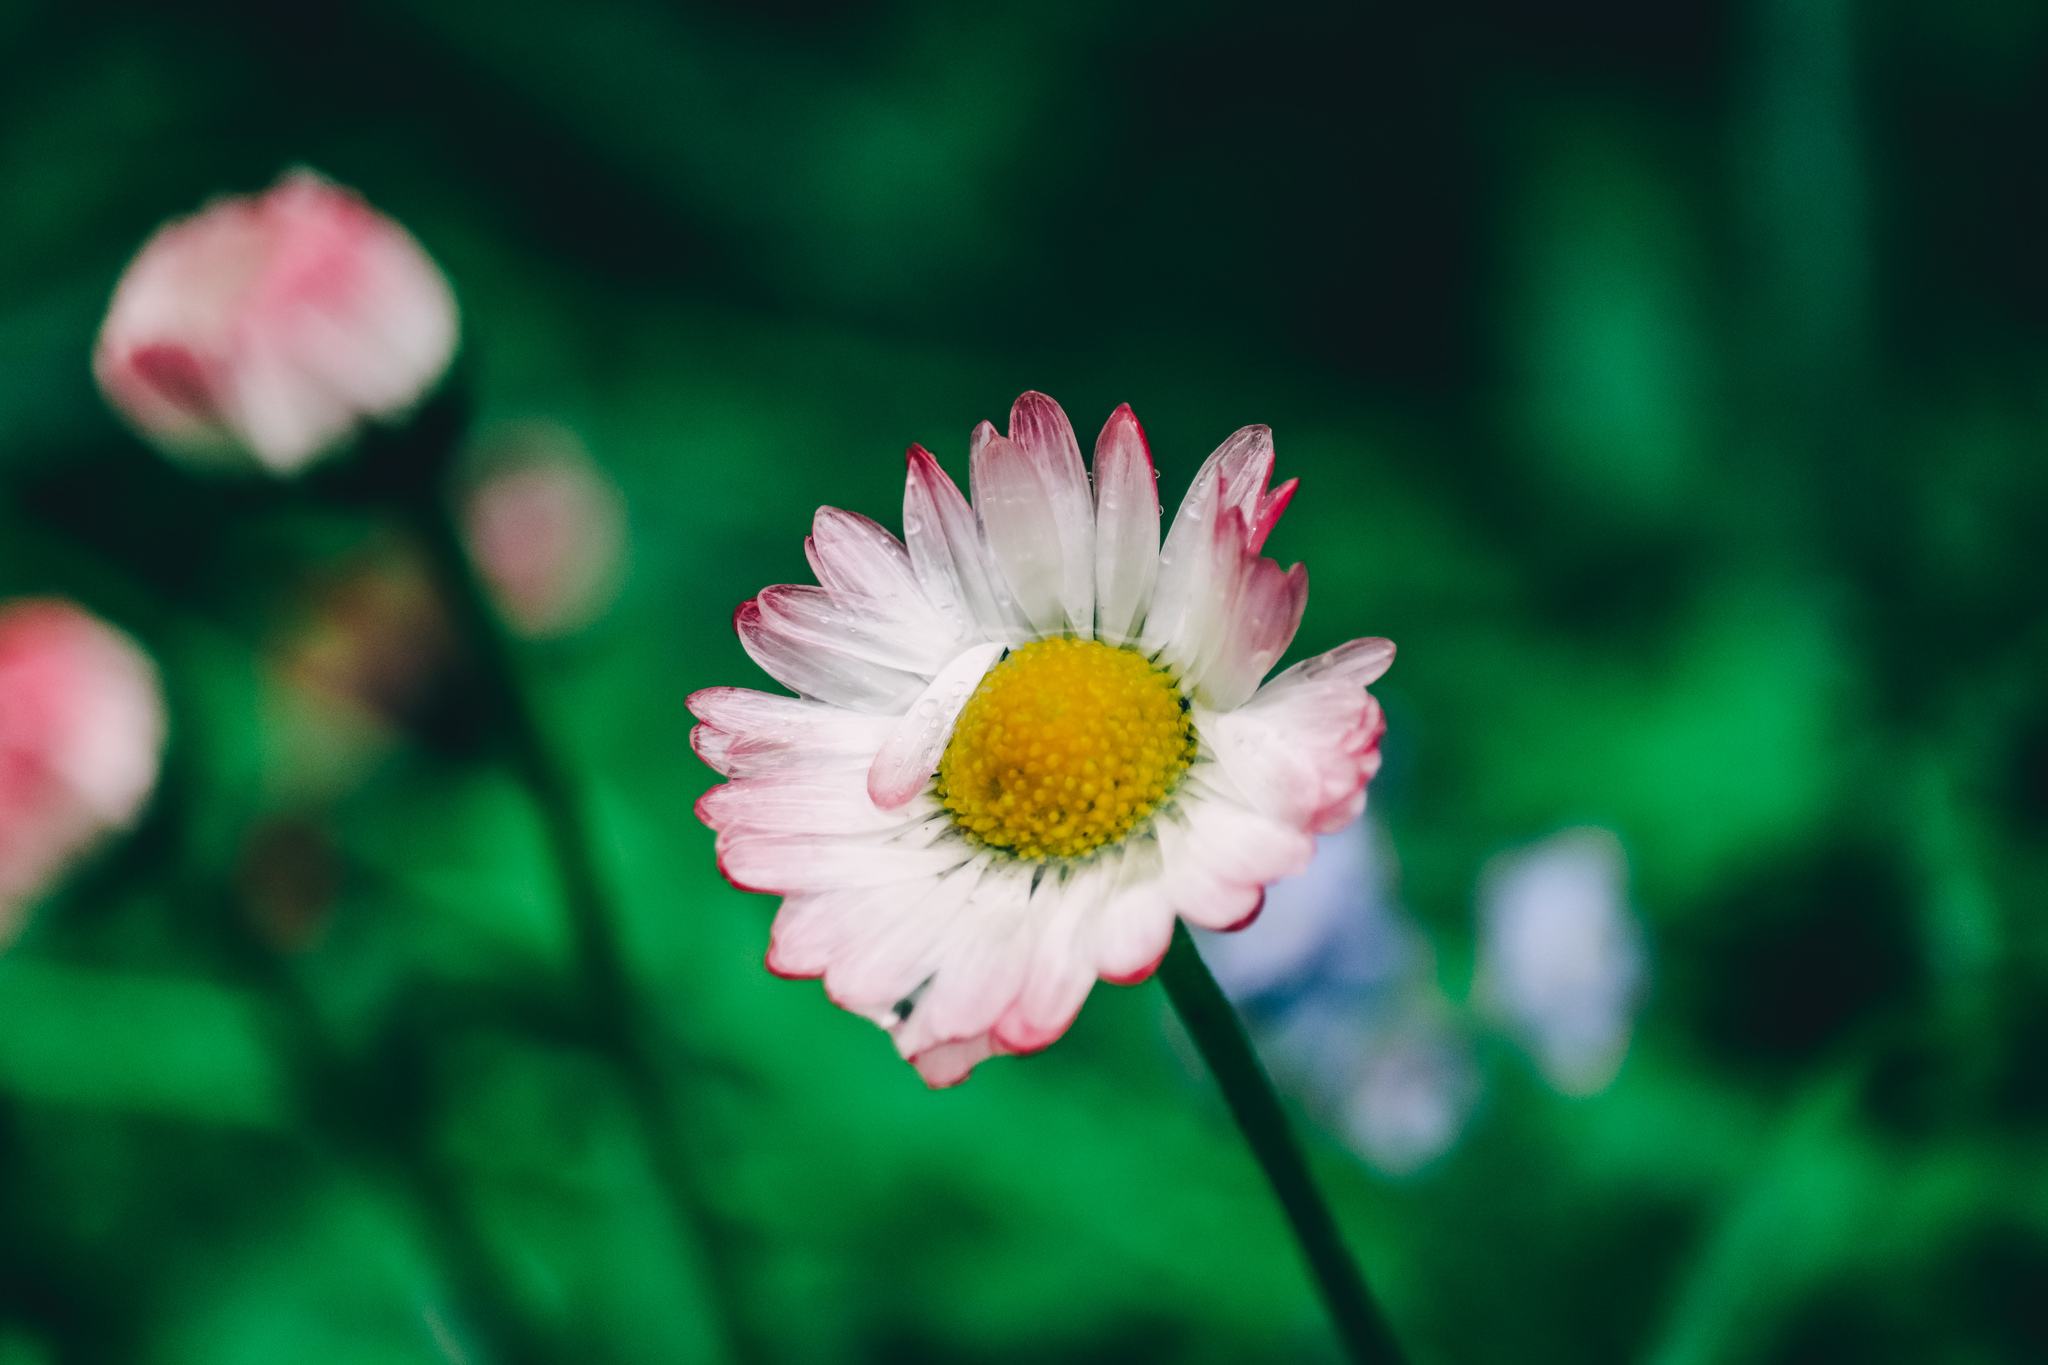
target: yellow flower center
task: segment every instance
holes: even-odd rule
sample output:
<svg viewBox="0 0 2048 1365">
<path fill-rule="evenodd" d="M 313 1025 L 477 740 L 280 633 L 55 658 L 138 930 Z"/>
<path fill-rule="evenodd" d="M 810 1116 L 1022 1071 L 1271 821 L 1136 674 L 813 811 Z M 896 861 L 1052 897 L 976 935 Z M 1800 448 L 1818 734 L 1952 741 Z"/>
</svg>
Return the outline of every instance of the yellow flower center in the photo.
<svg viewBox="0 0 2048 1365">
<path fill-rule="evenodd" d="M 1174 787 L 1196 754 L 1195 731 L 1173 679 L 1133 650 L 1091 641 L 1049 639 L 1022 645 L 989 671 L 963 709 L 937 771 L 936 794 L 968 837 L 1027 859 L 1080 857 L 1128 835 Z"/>
</svg>

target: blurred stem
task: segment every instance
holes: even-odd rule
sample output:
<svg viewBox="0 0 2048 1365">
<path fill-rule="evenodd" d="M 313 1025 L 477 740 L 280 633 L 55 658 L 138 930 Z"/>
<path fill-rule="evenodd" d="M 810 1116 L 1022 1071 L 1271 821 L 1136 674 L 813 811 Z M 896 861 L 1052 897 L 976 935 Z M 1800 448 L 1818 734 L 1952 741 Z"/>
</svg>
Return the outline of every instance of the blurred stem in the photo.
<svg viewBox="0 0 2048 1365">
<path fill-rule="evenodd" d="M 1171 944 L 1157 974 L 1173 1005 L 1219 1085 L 1226 1102 L 1280 1202 L 1347 1353 L 1358 1365 L 1397 1365 L 1404 1359 L 1310 1172 L 1269 1079 L 1237 1015 L 1200 956 L 1184 924 L 1176 921 Z"/>
<path fill-rule="evenodd" d="M 508 758 L 535 802 L 559 877 L 570 924 L 584 1004 L 598 1043 L 615 1057 L 645 1136 L 654 1172 L 675 1223 L 701 1257 L 712 1286 L 713 1308 L 726 1356 L 738 1359 L 757 1358 L 743 1331 L 722 1238 L 710 1235 L 715 1223 L 684 1160 L 681 1125 L 648 1039 L 648 1020 L 627 967 L 615 917 L 594 856 L 590 831 L 574 782 L 545 737 L 496 614 L 474 572 L 448 500 L 438 489 L 425 489 L 411 507 L 458 630 L 472 651 L 484 686 L 489 689 Z"/>
</svg>

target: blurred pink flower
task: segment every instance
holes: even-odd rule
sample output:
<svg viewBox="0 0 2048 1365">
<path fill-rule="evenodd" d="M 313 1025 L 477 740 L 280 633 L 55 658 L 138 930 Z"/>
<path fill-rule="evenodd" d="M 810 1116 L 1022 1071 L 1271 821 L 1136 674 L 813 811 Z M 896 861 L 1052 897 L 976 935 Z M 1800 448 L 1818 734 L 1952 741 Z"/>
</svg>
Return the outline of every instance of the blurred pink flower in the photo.
<svg viewBox="0 0 2048 1365">
<path fill-rule="evenodd" d="M 95 374 L 108 400 L 151 442 L 171 455 L 213 465 L 256 463 L 275 474 L 291 474 L 351 435 L 365 419 L 391 417 L 410 407 L 445 370 L 454 352 L 459 328 L 454 297 L 439 269 L 405 230 L 346 189 L 302 169 L 288 173 L 265 194 L 218 199 L 194 215 L 167 223 L 146 243 L 119 281 L 93 357 Z"/>
<path fill-rule="evenodd" d="M 131 823 L 155 783 L 166 725 L 156 669 L 129 638 L 73 605 L 57 600 L 25 599 L 0 606 L 0 942 L 13 937 L 28 903 L 103 834 Z"/>
<path fill-rule="evenodd" d="M 571 433 L 551 423 L 529 423 L 513 429 L 485 450 L 480 473 L 464 498 L 463 521 L 470 552 L 508 625 L 526 637 L 546 637 L 569 633 L 593 621 L 608 605 L 617 588 L 624 547 L 624 509 L 620 495 Z"/>
</svg>

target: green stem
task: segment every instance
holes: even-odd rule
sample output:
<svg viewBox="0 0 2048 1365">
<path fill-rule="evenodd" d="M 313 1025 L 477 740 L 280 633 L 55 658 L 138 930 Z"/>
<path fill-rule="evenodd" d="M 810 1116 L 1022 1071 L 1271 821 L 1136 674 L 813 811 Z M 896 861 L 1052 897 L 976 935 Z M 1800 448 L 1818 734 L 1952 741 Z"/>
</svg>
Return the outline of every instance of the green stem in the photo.
<svg viewBox="0 0 2048 1365">
<path fill-rule="evenodd" d="M 1399 1365 L 1403 1357 L 1382 1313 L 1376 1305 L 1295 1140 L 1269 1078 L 1253 1050 L 1239 1018 L 1201 958 L 1184 924 L 1176 922 L 1170 947 L 1157 973 L 1174 1007 L 1218 1083 L 1227 1104 L 1280 1202 L 1347 1353 L 1359 1365 Z"/>
<path fill-rule="evenodd" d="M 456 627 L 471 650 L 498 714 L 494 717 L 510 762 L 535 802 L 557 871 L 570 925 L 585 1009 L 598 1043 L 615 1057 L 647 1140 L 653 1171 L 679 1230 L 695 1241 L 713 1288 L 713 1308 L 727 1358 L 745 1360 L 759 1358 L 739 1318 L 730 1256 L 724 1254 L 727 1238 L 711 1235 L 720 1222 L 703 1201 L 684 1157 L 682 1128 L 656 1058 L 647 1043 L 648 1020 L 627 967 L 612 909 L 593 852 L 590 831 L 573 781 L 547 741 L 519 678 L 519 671 L 498 619 L 475 575 L 446 499 L 436 493 L 416 504 L 414 523 L 425 541 Z"/>
</svg>

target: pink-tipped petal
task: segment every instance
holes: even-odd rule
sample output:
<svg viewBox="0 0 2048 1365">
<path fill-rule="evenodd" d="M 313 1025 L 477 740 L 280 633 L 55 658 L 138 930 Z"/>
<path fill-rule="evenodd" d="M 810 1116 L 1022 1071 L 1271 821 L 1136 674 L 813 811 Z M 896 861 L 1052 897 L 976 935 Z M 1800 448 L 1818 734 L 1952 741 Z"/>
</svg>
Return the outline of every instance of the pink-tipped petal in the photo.
<svg viewBox="0 0 2048 1365">
<path fill-rule="evenodd" d="M 1229 711 L 1247 701 L 1295 636 L 1306 605 L 1308 584 L 1305 566 L 1298 564 L 1285 572 L 1272 559 L 1256 559 L 1245 563 L 1213 650 L 1205 653 L 1200 671 L 1190 677 L 1196 702 L 1212 710 Z"/>
<path fill-rule="evenodd" d="M 969 439 L 969 450 L 970 466 L 990 440 L 995 439 L 999 434 L 991 421 L 983 420 L 972 429 Z"/>
<path fill-rule="evenodd" d="M 1098 635 L 1114 645 L 1133 640 L 1149 608 L 1159 571 L 1159 507 L 1156 475 L 1143 428 L 1127 404 L 1115 410 L 1099 436 L 1095 453 L 1096 518 L 1096 603 Z"/>
<path fill-rule="evenodd" d="M 1350 641 L 1322 654 L 1296 664 L 1275 678 L 1267 686 L 1266 691 L 1284 690 L 1300 683 L 1340 679 L 1359 687 L 1369 686 L 1386 672 L 1397 654 L 1393 641 L 1377 637 L 1365 637 Z"/>
<path fill-rule="evenodd" d="M 1138 648 L 1149 656 L 1167 652 L 1173 663 L 1183 665 L 1193 659 L 1184 637 L 1191 617 L 1214 595 L 1213 583 L 1218 522 L 1224 514 L 1221 477 L 1211 468 L 1192 484 L 1168 530 L 1159 555 L 1157 580 L 1150 607 L 1145 617 Z"/>
<path fill-rule="evenodd" d="M 1184 822 L 1167 854 L 1165 891 L 1180 916 L 1196 926 L 1221 930 L 1247 924 L 1256 913 L 1266 885 L 1305 870 L 1314 852 L 1314 837 L 1306 831 L 1249 808 L 1212 789 L 1203 792 L 1201 778 L 1191 775 L 1189 785 L 1197 788 L 1184 799 Z"/>
<path fill-rule="evenodd" d="M 1070 627 L 1064 598 L 1065 564 L 1059 519 L 1045 485 L 1027 457 L 1008 438 L 995 436 L 982 443 L 970 461 L 972 500 L 994 563 L 1030 629 L 1042 635 L 1062 634 Z"/>
<path fill-rule="evenodd" d="M 1385 728 L 1379 705 L 1362 687 L 1338 675 L 1264 687 L 1249 703 L 1226 714 L 1200 716 L 1202 738 L 1253 808 L 1312 832 L 1331 832 L 1346 825 L 1362 807 L 1365 785 L 1379 767 L 1379 739 Z"/>
<path fill-rule="evenodd" d="M 763 612 L 758 602 L 748 601 L 735 612 L 734 624 L 744 649 L 770 676 L 804 697 L 871 714 L 900 714 L 926 686 L 926 678 L 791 636 Z"/>
<path fill-rule="evenodd" d="M 1042 393 L 1027 391 L 1015 401 L 1010 418 L 1010 439 L 1033 469 L 1044 488 L 1057 531 L 1062 567 L 1060 597 L 1068 628 L 1081 638 L 1091 638 L 1095 617 L 1096 552 L 1096 516 L 1088 476 L 1071 423 L 1057 403 Z"/>
<path fill-rule="evenodd" d="M 911 1059 L 925 1083 L 932 1089 L 945 1089 L 958 1085 L 966 1079 L 976 1065 L 996 1054 L 997 1049 L 990 1035 L 984 1034 L 974 1038 L 953 1041 L 932 1046 Z"/>
<path fill-rule="evenodd" d="M 832 592 L 871 603 L 873 609 L 888 617 L 930 626 L 930 612 L 904 545 L 872 519 L 827 506 L 817 509 L 811 536 L 805 542 L 806 555 L 821 585 Z"/>
<path fill-rule="evenodd" d="M 991 561 L 972 508 L 931 454 L 915 444 L 908 451 L 904 517 L 906 543 L 916 577 L 935 610 L 957 626 L 961 639 L 991 639 L 1017 643 L 1024 638 L 1021 618 Z"/>
<path fill-rule="evenodd" d="M 826 839 L 811 835 L 745 836 L 720 840 L 720 869 L 736 888 L 747 891 L 786 895 L 863 886 L 882 886 L 942 875 L 964 860 L 960 848 L 905 849 L 891 844 L 851 839 Z"/>
<path fill-rule="evenodd" d="M 1299 486 L 1299 479 L 1291 479 L 1258 500 L 1255 515 L 1250 519 L 1248 547 L 1254 554 L 1260 551 L 1272 530 L 1292 500 Z"/>
<path fill-rule="evenodd" d="M 926 788 L 950 740 L 955 720 L 985 673 L 1002 657 L 1006 647 L 997 641 L 970 647 L 944 666 L 888 734 L 870 769 L 866 788 L 875 805 L 888 811 L 901 807 Z"/>
<path fill-rule="evenodd" d="M 864 770 L 893 722 L 893 717 L 858 715 L 832 705 L 737 688 L 709 688 L 691 695 L 685 705 L 704 723 L 692 730 L 692 746 L 709 765 L 726 777 L 741 778 L 773 775 L 799 769 L 857 765 Z"/>
<path fill-rule="evenodd" d="M 1250 424 L 1232 433 L 1209 457 L 1223 477 L 1226 504 L 1248 510 L 1269 483 L 1275 457 L 1271 428 L 1263 424 Z"/>
<path fill-rule="evenodd" d="M 872 1019 L 891 1031 L 901 1048 L 905 1026 L 913 1021 L 944 961 L 950 940 L 979 926 L 980 912 L 993 900 L 1002 899 L 1008 879 L 987 877 L 988 857 L 966 857 L 914 893 L 874 897 L 865 908 L 866 932 L 828 965 L 823 978 L 827 995 L 837 1005 Z"/>
<path fill-rule="evenodd" d="M 696 813 L 701 822 L 723 834 L 738 836 L 765 835 L 816 836 L 877 835 L 903 826 L 906 813 L 880 809 L 868 798 L 858 770 L 822 770 L 733 781 L 709 789 L 696 803 Z"/>
<path fill-rule="evenodd" d="M 818 587 L 798 585 L 777 585 L 764 589 L 756 600 L 765 623 L 788 639 L 923 676 L 933 675 L 957 650 L 958 642 L 928 619 L 892 617 L 887 604 Z"/>
</svg>

